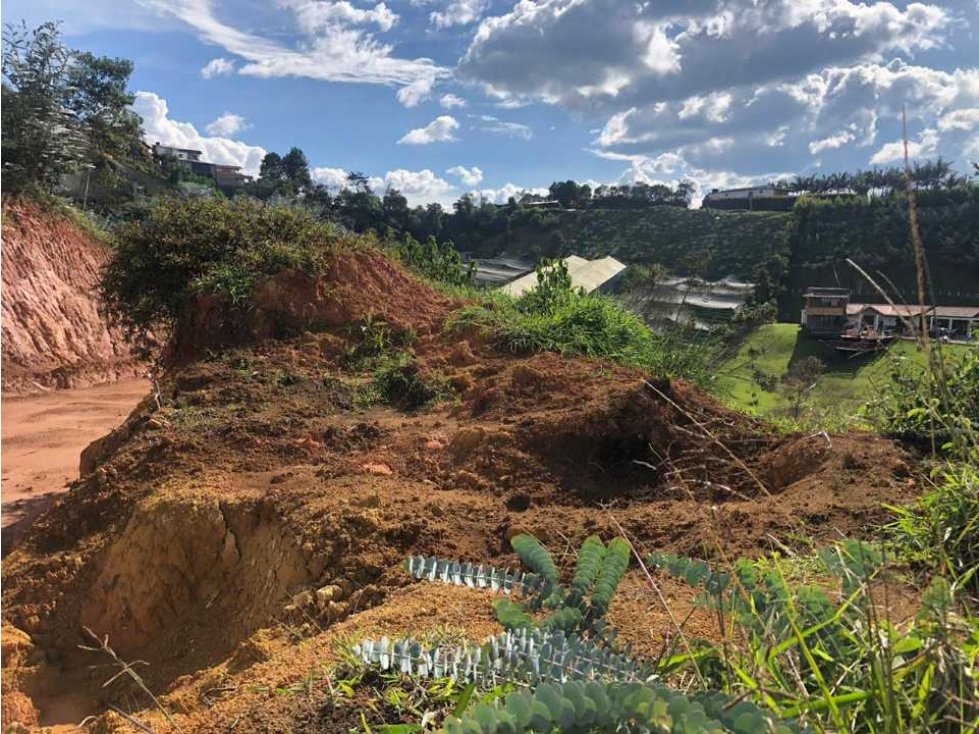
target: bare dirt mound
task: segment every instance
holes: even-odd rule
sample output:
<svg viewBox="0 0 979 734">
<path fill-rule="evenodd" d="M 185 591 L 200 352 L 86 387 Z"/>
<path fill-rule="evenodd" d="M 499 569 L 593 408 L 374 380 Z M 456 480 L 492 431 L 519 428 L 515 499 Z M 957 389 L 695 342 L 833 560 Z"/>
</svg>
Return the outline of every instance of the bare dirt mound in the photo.
<svg viewBox="0 0 979 734">
<path fill-rule="evenodd" d="M 295 684 L 321 663 L 334 631 L 388 619 L 385 631 L 428 629 L 440 620 L 462 625 L 478 637 L 492 627 L 485 595 L 462 591 L 411 592 L 400 562 L 414 552 L 513 566 L 510 536 L 531 530 L 571 565 L 574 550 L 590 532 L 609 538 L 624 531 L 642 552 L 666 549 L 701 556 L 762 553 L 775 542 L 792 545 L 868 533 L 882 518 L 881 504 L 915 496 L 907 457 L 894 443 L 866 435 L 784 437 L 719 405 L 696 388 L 606 363 L 551 355 L 502 355 L 485 335 L 447 331 L 443 324 L 457 304 L 417 281 L 374 251 L 341 256 L 328 274 L 315 280 L 286 273 L 259 287 L 279 294 L 242 321 L 233 350 L 185 352 L 186 361 L 161 382 L 161 407 L 148 398 L 120 429 L 85 452 L 85 476 L 37 522 L 5 562 L 3 596 L 5 619 L 28 634 L 39 652 L 12 676 L 14 689 L 31 693 L 42 722 L 57 722 L 61 690 L 84 693 L 83 715 L 131 702 L 131 689 L 100 686 L 106 677 L 79 648 L 83 625 L 108 635 L 122 657 L 146 660 L 146 679 L 191 731 L 239 731 L 346 731 L 360 722 L 331 719 L 332 714 L 272 694 L 276 686 Z M 409 412 L 366 398 L 372 375 L 354 362 L 367 318 L 386 320 L 418 335 L 411 349 L 421 374 L 453 387 L 451 399 Z M 653 650 L 669 632 L 666 614 L 649 611 L 650 599 L 634 576 L 613 617 L 634 644 Z M 198 315 L 194 333 L 212 333 L 218 320 Z M 295 336 L 268 340 L 284 327 Z"/>
<path fill-rule="evenodd" d="M 138 375 L 141 370 L 133 360 L 120 333 L 109 329 L 99 312 L 97 288 L 101 269 L 109 258 L 104 246 L 64 215 L 27 200 L 4 197 L 2 206 L 3 224 L 2 269 L 2 367 L 4 391 L 33 392 L 43 387 L 79 387 L 113 381 L 122 377 Z"/>
</svg>

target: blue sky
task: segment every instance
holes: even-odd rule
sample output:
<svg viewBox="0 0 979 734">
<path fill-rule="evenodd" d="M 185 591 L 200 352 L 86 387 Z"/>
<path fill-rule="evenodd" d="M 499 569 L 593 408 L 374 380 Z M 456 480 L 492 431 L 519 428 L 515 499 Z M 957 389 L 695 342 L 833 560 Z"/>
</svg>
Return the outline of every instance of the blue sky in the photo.
<svg viewBox="0 0 979 734">
<path fill-rule="evenodd" d="M 376 188 L 399 187 L 413 203 L 436 201 L 448 204 L 470 190 L 495 200 L 560 179 L 610 183 L 695 181 L 699 190 L 771 180 L 784 175 L 894 164 L 900 153 L 901 108 L 906 106 L 913 157 L 945 156 L 964 170 L 979 154 L 979 1 L 734 0 L 271 0 L 6 0 L 3 22 L 61 20 L 71 46 L 135 61 L 132 84 L 148 141 L 200 148 L 211 161 L 238 164 L 253 173 L 266 150 L 284 153 L 295 144 L 305 151 L 318 180 L 336 187 L 349 169 L 370 175 Z"/>
</svg>

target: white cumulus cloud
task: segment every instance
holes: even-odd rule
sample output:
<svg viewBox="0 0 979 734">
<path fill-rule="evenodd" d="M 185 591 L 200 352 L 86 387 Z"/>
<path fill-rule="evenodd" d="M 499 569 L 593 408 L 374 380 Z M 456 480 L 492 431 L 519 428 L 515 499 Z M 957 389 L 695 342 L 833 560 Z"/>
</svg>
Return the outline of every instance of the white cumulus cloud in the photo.
<svg viewBox="0 0 979 734">
<path fill-rule="evenodd" d="M 205 127 L 206 132 L 210 135 L 217 136 L 229 136 L 246 128 L 246 122 L 243 116 L 227 112 L 214 120 Z"/>
<path fill-rule="evenodd" d="M 475 166 L 468 168 L 458 165 L 448 169 L 446 172 L 459 178 L 465 186 L 472 187 L 477 186 L 483 179 L 483 171 L 479 168 Z"/>
<path fill-rule="evenodd" d="M 939 142 L 937 131 L 930 129 L 923 131 L 917 140 L 909 140 L 907 144 L 907 151 L 909 159 L 913 160 L 917 158 L 926 157 L 935 153 Z M 885 144 L 873 155 L 869 162 L 873 164 L 883 164 L 897 162 L 903 160 L 905 150 L 904 141 L 894 141 Z"/>
<path fill-rule="evenodd" d="M 382 31 L 390 28 L 398 18 L 382 2 L 368 10 L 360 9 L 348 3 L 311 0 L 283 0 L 283 6 L 292 12 L 306 37 L 289 46 L 273 36 L 258 35 L 225 22 L 217 16 L 211 0 L 146 0 L 151 6 L 177 18 L 195 29 L 202 40 L 221 47 L 246 62 L 239 69 L 239 74 L 264 78 L 302 77 L 325 81 L 406 86 L 416 83 L 420 77 L 445 78 L 451 73 L 428 58 L 404 58 L 394 55 L 394 46 L 382 42 L 372 33 L 361 26 L 374 24 Z"/>
<path fill-rule="evenodd" d="M 201 76 L 207 80 L 216 76 L 229 75 L 234 71 L 235 66 L 234 61 L 221 57 L 210 60 L 201 70 Z"/>
<path fill-rule="evenodd" d="M 437 28 L 444 28 L 456 25 L 464 25 L 473 23 L 479 19 L 489 4 L 488 0 L 450 0 L 443 10 L 431 12 L 430 18 L 431 24 Z"/>
<path fill-rule="evenodd" d="M 215 163 L 240 166 L 245 174 L 257 175 L 260 164 L 267 151 L 263 147 L 250 145 L 227 137 L 202 135 L 192 123 L 176 121 L 171 118 L 166 100 L 154 93 L 145 91 L 136 91 L 133 109 L 142 117 L 144 140 L 151 145 L 158 142 L 170 146 L 193 149 L 202 151 L 204 160 Z"/>
<path fill-rule="evenodd" d="M 310 173 L 314 182 L 321 184 L 334 191 L 339 191 L 347 186 L 348 171 L 341 168 L 329 167 L 312 167 Z"/>
<path fill-rule="evenodd" d="M 439 102 L 442 107 L 446 109 L 463 108 L 467 106 L 466 100 L 454 94 L 448 93 L 443 95 L 439 98 Z"/>
<path fill-rule="evenodd" d="M 457 140 L 454 133 L 459 129 L 459 122 L 450 115 L 441 115 L 424 127 L 412 129 L 397 142 L 401 144 L 422 145 L 439 142 L 449 142 Z"/>
</svg>

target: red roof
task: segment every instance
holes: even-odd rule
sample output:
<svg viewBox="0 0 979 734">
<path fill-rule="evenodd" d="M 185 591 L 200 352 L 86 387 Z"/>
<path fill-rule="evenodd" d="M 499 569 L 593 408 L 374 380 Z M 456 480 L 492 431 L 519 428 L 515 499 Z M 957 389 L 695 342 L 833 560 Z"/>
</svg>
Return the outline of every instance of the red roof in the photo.
<svg viewBox="0 0 979 734">
<path fill-rule="evenodd" d="M 938 306 L 934 308 L 933 315 L 937 317 L 947 318 L 968 319 L 979 318 L 979 306 Z"/>
<path fill-rule="evenodd" d="M 867 311 L 873 311 L 882 316 L 892 316 L 909 317 L 916 316 L 921 313 L 921 307 L 917 305 L 893 304 L 868 304 L 850 303 L 847 307 L 847 315 L 855 315 Z M 931 306 L 925 306 L 925 313 L 930 314 L 933 309 Z"/>
<path fill-rule="evenodd" d="M 847 315 L 855 316 L 866 311 L 873 311 L 882 316 L 898 316 L 906 318 L 917 316 L 921 311 L 921 307 L 917 305 L 897 304 L 872 304 L 850 303 L 847 307 Z M 979 306 L 925 306 L 926 315 L 942 318 L 969 319 L 979 318 Z"/>
</svg>

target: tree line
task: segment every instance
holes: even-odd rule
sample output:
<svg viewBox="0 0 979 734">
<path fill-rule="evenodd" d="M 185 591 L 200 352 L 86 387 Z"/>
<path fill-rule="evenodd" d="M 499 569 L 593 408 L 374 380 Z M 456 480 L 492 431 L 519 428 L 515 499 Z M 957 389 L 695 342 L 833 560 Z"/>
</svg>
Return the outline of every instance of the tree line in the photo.
<svg viewBox="0 0 979 734">
<path fill-rule="evenodd" d="M 905 190 L 908 183 L 904 167 L 888 167 L 859 170 L 854 173 L 840 172 L 799 176 L 777 183 L 777 188 L 786 192 L 819 194 L 851 192 L 861 196 L 878 197 Z M 969 177 L 955 171 L 951 162 L 940 157 L 936 159 L 912 163 L 907 173 L 916 189 L 937 190 L 958 188 L 969 183 Z"/>
<path fill-rule="evenodd" d="M 69 49 L 62 43 L 59 24 L 49 21 L 30 31 L 25 25 L 6 25 L 3 34 L 2 67 L 2 158 L 6 186 L 12 191 L 33 190 L 47 193 L 58 187 L 65 174 L 88 169 L 89 177 L 110 184 L 116 178 L 121 165 L 149 165 L 150 160 L 141 140 L 141 118 L 130 108 L 135 98 L 127 89 L 133 67 L 132 61 Z"/>
</svg>

